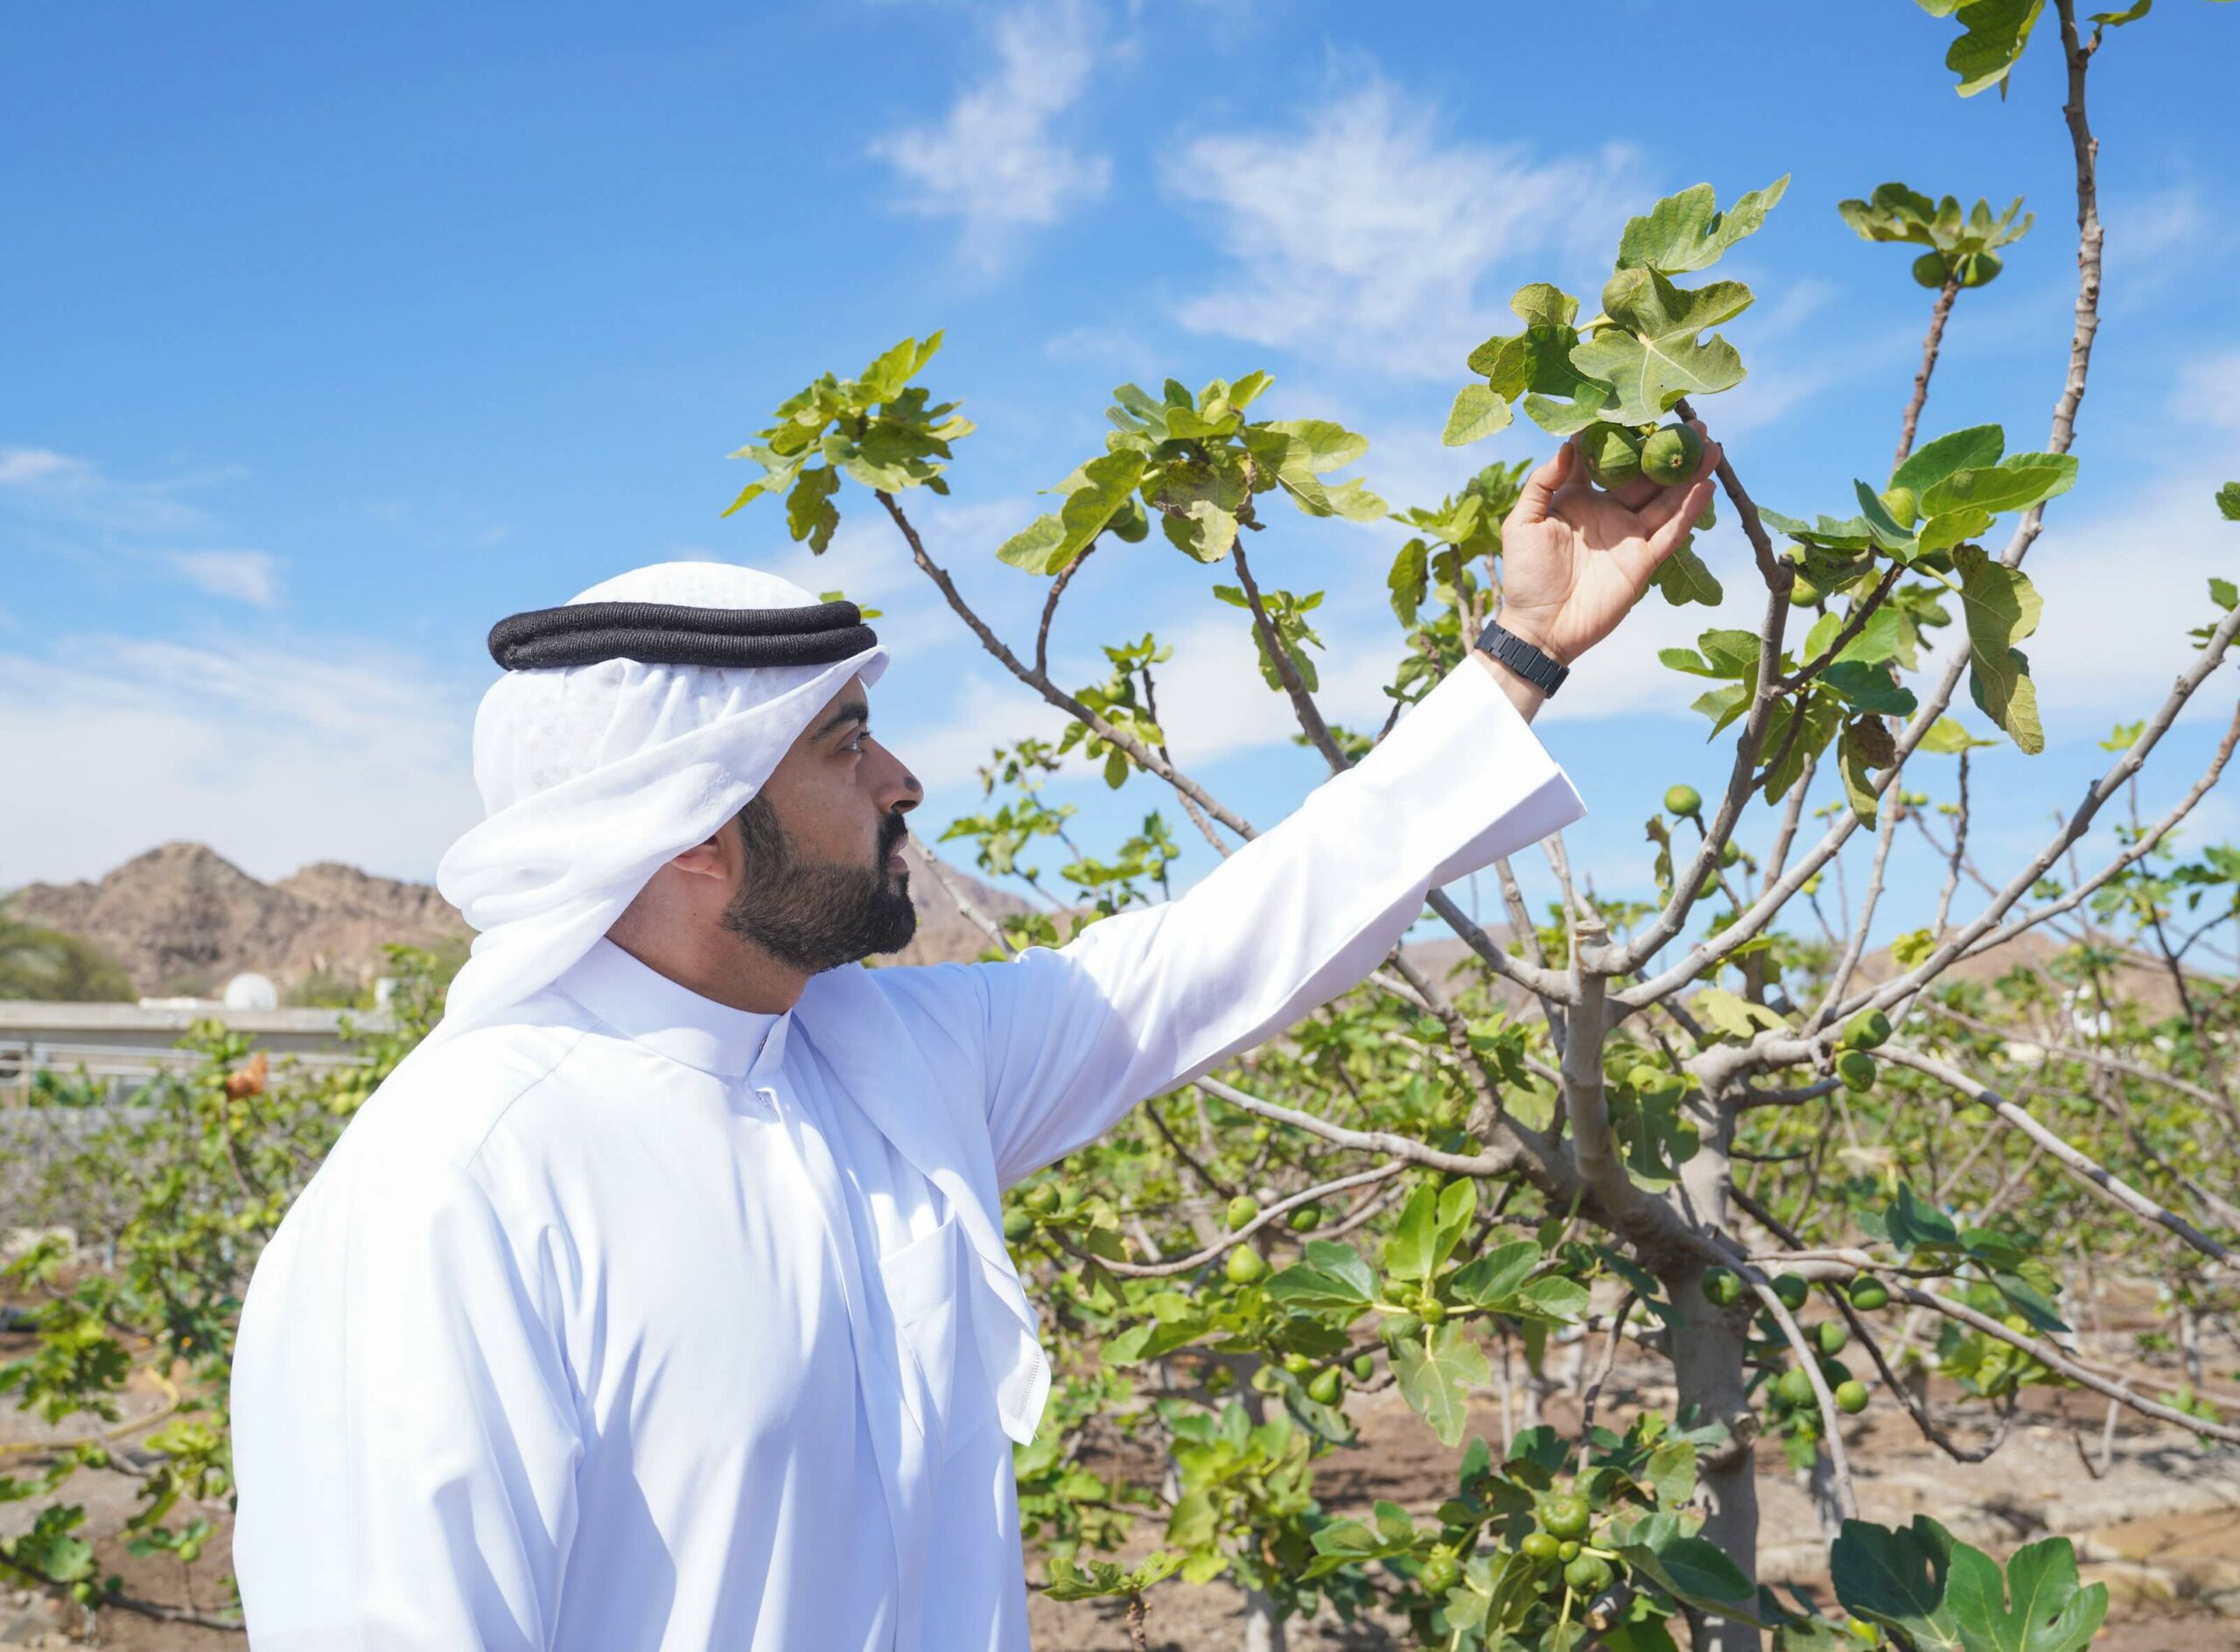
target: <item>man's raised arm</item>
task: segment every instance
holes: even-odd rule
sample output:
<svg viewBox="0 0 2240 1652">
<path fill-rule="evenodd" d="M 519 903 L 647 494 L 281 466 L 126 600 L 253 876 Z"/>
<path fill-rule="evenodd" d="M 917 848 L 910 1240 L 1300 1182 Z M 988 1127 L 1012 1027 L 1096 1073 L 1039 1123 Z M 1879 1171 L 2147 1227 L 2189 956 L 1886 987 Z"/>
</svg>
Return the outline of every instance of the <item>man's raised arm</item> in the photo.
<svg viewBox="0 0 2240 1652">
<path fill-rule="evenodd" d="M 1096 1138 L 1138 1102 L 1197 1076 L 1362 980 L 1421 914 L 1428 891 L 1536 842 L 1586 812 L 1575 790 L 1527 725 L 1541 696 L 1517 673 L 1474 651 L 1356 766 L 1324 783 L 1282 824 L 1242 848 L 1179 900 L 1102 920 L 1061 949 L 1040 948 L 974 972 L 987 998 L 988 1116 L 999 1184 L 1008 1185 Z M 1550 661 L 1566 666 L 1614 629 L 1706 504 L 1719 450 L 1708 444 L 1695 482 L 1660 492 L 1651 483 L 1610 494 L 1590 486 L 1572 444 L 1532 474 L 1504 527 L 1502 627 Z"/>
</svg>

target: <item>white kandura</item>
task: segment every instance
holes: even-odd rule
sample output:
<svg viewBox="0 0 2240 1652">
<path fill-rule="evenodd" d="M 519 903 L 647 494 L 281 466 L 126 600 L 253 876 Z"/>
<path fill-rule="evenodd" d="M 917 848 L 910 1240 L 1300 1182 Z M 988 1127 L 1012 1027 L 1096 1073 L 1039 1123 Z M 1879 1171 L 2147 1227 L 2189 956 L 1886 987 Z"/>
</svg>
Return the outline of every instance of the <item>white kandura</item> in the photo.
<svg viewBox="0 0 2240 1652">
<path fill-rule="evenodd" d="M 804 1652 L 1026 1648 L 1026 1600 L 1010 1448 L 1032 1436 L 1050 1382 L 1030 1308 L 999 1236 L 1001 1189 L 1098 1137 L 1133 1108 L 1274 1033 L 1365 976 L 1421 914 L 1427 890 L 1522 849 L 1585 813 L 1570 782 L 1483 668 L 1454 671 L 1366 758 L 1173 901 L 1099 921 L 1071 944 L 995 964 L 838 969 L 815 976 L 788 1014 L 733 1011 L 673 984 L 600 937 L 661 861 L 714 833 L 850 673 L 884 662 L 795 671 L 817 687 L 742 732 L 734 753 L 706 728 L 773 701 L 745 672 L 648 667 L 576 696 L 593 717 L 602 692 L 646 702 L 595 757 L 511 777 L 512 794 L 492 797 L 480 728 L 476 762 L 494 812 L 469 862 L 482 942 L 461 1018 L 409 1059 L 356 1115 L 259 1262 L 242 1318 L 232 1396 L 239 1506 L 234 1551 L 254 1652 L 485 1648 L 501 1652 Z M 774 606 L 770 589 L 649 569 L 584 597 Z M 516 674 L 498 686 L 570 714 L 554 681 L 608 667 Z M 599 836 L 596 796 L 609 769 L 626 830 Z M 649 808 L 669 741 L 693 773 Z M 532 872 L 508 884 L 503 857 L 523 847 Z"/>
</svg>

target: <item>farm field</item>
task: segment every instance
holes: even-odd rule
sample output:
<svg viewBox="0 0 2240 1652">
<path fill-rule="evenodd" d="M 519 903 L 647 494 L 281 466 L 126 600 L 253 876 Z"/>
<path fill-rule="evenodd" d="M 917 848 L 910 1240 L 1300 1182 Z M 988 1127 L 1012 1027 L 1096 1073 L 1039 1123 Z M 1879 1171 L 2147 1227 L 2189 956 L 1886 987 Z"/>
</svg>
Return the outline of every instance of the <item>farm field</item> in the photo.
<svg viewBox="0 0 2240 1652">
<path fill-rule="evenodd" d="M 2111 1652 L 2216 1652 L 2240 1646 L 2240 1451 L 2190 1446 L 2161 1431 L 2119 1422 L 2104 1477 L 2095 1479 L 2081 1463 L 2079 1447 L 2098 1452 L 2105 1410 L 2076 1394 L 2040 1395 L 2024 1410 L 2005 1446 L 1982 1465 L 1962 1467 L 1925 1444 L 1906 1421 L 1886 1410 L 1869 1412 L 1847 1432 L 1865 1517 L 1897 1526 L 1923 1509 L 1995 1555 L 2049 1534 L 2076 1539 L 2085 1577 L 2110 1586 L 2111 1615 L 2096 1645 Z M 1331 1459 L 1318 1484 L 1331 1513 L 1363 1515 L 1381 1498 L 1426 1513 L 1452 1483 L 1459 1455 L 1426 1437 L 1394 1392 L 1356 1396 L 1348 1407 L 1361 1419 L 1360 1449 Z M 1826 1552 L 1810 1498 L 1787 1471 L 1768 1465 L 1759 1474 L 1766 1535 L 1759 1559 L 1763 1577 L 1827 1592 Z M 1146 1628 L 1157 1652 L 1227 1652 L 1241 1644 L 1242 1597 L 1218 1583 L 1198 1590 L 1174 1584 L 1152 1592 Z M 1106 1602 L 1062 1603 L 1038 1596 L 1030 1605 L 1035 1645 L 1044 1652 L 1130 1652 L 1120 1607 Z M 240 1635 L 116 1613 L 105 1616 L 96 1645 L 126 1652 L 235 1652 Z M 1348 1626 L 1327 1615 L 1289 1626 L 1292 1652 L 1366 1652 L 1410 1644 L 1399 1626 L 1367 1620 Z M 0 1645 L 74 1647 L 67 1609 L 8 1595 L 0 1616 Z M 190 1592 L 175 1562 L 131 1558 L 109 1544 L 102 1554 L 134 1592 L 183 1604 Z M 86 1471 L 74 1483 L 95 1521 L 113 1528 L 130 1512 L 136 1482 L 126 1474 Z M 1655 1365 L 1620 1362 L 1603 1396 L 1622 1406 L 1654 1402 Z M 40 1429 L 19 1414 L 0 1414 L 0 1452 L 82 1433 L 82 1428 Z M 226 1565 L 224 1519 L 192 1575 L 206 1596 Z M 162 1410 L 166 1397 L 145 1382 L 135 1386 L 122 1427 Z M 1544 1403 L 1544 1419 L 1561 1432 L 1577 1427 L 1578 1400 L 1558 1392 Z M 1474 1396 L 1471 1429 L 1497 1439 L 1501 1412 L 1491 1394 Z M 0 1333 L 0 1364 L 28 1349 L 28 1336 Z M 21 1509 L 0 1508 L 0 1536 L 27 1524 Z M 1156 1532 L 1148 1524 L 1130 1549 L 1148 1551 Z"/>
</svg>

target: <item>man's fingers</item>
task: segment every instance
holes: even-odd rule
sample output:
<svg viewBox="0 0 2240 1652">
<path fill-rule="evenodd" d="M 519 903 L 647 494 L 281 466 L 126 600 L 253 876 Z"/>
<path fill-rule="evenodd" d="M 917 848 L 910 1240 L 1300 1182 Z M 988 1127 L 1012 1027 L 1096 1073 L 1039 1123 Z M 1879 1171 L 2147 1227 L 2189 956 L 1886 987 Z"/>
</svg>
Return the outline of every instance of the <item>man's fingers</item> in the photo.
<svg viewBox="0 0 2240 1652">
<path fill-rule="evenodd" d="M 1530 474 L 1522 487 L 1515 510 L 1515 519 L 1522 525 L 1536 523 L 1548 519 L 1554 494 L 1569 476 L 1577 460 L 1576 440 L 1565 440 L 1550 458 Z"/>
<path fill-rule="evenodd" d="M 1682 539 L 1686 536 L 1711 500 L 1713 483 L 1707 474 L 1684 489 L 1670 490 L 1674 498 L 1662 522 L 1647 536 L 1647 546 L 1651 570 L 1662 563 Z"/>
</svg>

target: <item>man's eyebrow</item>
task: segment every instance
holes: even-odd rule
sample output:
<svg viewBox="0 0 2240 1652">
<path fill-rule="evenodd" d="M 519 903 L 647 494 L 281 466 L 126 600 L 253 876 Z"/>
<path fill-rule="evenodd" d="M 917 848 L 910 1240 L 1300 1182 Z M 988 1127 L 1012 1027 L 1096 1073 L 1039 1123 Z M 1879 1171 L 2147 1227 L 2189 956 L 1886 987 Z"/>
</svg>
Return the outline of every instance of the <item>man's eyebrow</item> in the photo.
<svg viewBox="0 0 2240 1652">
<path fill-rule="evenodd" d="M 837 706 L 813 732 L 811 739 L 820 739 L 847 724 L 854 723 L 868 726 L 868 709 L 865 702 L 858 699 L 845 702 Z"/>
</svg>

